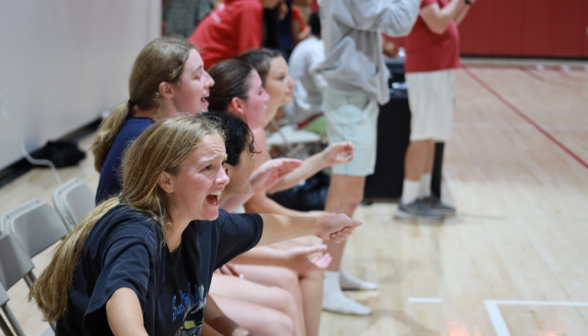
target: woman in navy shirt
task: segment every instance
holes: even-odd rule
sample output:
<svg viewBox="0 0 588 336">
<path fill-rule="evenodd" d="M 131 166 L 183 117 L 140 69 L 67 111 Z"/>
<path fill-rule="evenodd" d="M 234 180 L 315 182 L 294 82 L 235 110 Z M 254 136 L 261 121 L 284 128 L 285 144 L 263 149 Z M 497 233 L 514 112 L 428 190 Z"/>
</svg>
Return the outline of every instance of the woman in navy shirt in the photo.
<svg viewBox="0 0 588 336">
<path fill-rule="evenodd" d="M 203 320 L 211 276 L 214 269 L 239 254 L 255 246 L 312 234 L 337 241 L 345 239 L 359 223 L 343 215 L 321 218 L 300 218 L 254 214 L 234 215 L 218 209 L 219 196 L 229 181 L 224 168 L 226 154 L 222 131 L 208 119 L 196 115 L 168 118 L 155 124 L 140 135 L 128 149 L 123 159 L 123 188 L 120 194 L 105 201 L 87 215 L 71 234 L 62 241 L 50 263 L 31 289 L 30 298 L 34 298 L 48 320 L 57 322 L 57 335 L 200 335 L 205 326 Z M 220 315 L 210 321 L 225 320 Z"/>
</svg>

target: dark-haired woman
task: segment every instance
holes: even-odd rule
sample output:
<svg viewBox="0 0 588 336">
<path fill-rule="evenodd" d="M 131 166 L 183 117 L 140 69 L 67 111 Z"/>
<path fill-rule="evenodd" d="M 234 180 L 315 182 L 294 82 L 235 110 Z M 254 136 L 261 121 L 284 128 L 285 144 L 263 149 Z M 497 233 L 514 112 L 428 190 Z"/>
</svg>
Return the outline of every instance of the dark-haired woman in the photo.
<svg viewBox="0 0 588 336">
<path fill-rule="evenodd" d="M 279 91 L 269 81 L 263 82 L 270 76 L 275 76 L 276 67 L 271 67 L 271 58 L 267 65 L 267 69 L 260 68 L 261 73 L 248 63 L 234 59 L 221 62 L 209 70 L 212 77 L 220 82 L 213 90 L 209 99 L 211 110 L 240 115 L 244 117 L 255 135 L 255 148 L 262 153 L 256 163 L 260 164 L 269 159 L 265 147 L 265 133 L 263 129 L 269 122 L 283 103 L 284 97 L 277 99 L 266 94 L 266 87 L 273 92 Z M 247 279 L 264 284 L 276 286 L 287 289 L 295 296 L 304 318 L 307 336 L 318 335 L 322 302 L 323 269 L 303 267 L 292 267 L 288 270 L 282 267 L 244 266 L 239 265 L 240 269 Z M 304 161 L 301 167 L 288 174 L 281 180 L 277 191 L 294 186 L 302 180 L 311 176 L 323 168 L 341 162 L 346 162 L 352 158 L 353 147 L 347 143 L 332 145 L 324 151 Z M 322 212 L 303 213 L 285 208 L 271 200 L 263 192 L 256 194 L 245 204 L 248 212 L 260 210 L 269 213 L 296 216 L 320 215 L 324 216 L 329 214 Z M 324 252 L 324 246 L 314 247 L 308 239 L 287 246 L 295 248 L 288 251 L 300 252 L 316 249 L 320 252 Z M 283 83 L 289 86 L 286 64 L 286 71 Z M 278 52 L 275 57 L 285 62 Z M 283 267 L 284 263 L 269 263 Z M 239 258 L 251 255 L 252 251 Z"/>
</svg>

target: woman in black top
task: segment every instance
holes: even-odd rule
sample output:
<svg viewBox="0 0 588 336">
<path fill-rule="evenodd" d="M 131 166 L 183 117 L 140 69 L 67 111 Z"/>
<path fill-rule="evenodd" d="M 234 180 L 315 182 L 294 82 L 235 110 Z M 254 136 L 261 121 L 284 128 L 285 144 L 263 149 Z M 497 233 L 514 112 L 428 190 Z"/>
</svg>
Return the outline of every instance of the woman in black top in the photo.
<svg viewBox="0 0 588 336">
<path fill-rule="evenodd" d="M 319 219 L 250 214 L 244 215 L 232 215 L 218 209 L 218 197 L 229 180 L 223 167 L 226 156 L 222 131 L 210 121 L 197 115 L 171 118 L 158 122 L 141 134 L 128 150 L 123 160 L 123 190 L 119 196 L 106 200 L 85 217 L 72 233 L 63 240 L 47 268 L 35 283 L 30 294 L 49 321 L 57 321 L 57 335 L 200 335 L 210 280 L 213 270 L 237 255 L 255 246 L 311 234 L 340 241 L 346 238 L 359 223 L 342 215 Z"/>
</svg>

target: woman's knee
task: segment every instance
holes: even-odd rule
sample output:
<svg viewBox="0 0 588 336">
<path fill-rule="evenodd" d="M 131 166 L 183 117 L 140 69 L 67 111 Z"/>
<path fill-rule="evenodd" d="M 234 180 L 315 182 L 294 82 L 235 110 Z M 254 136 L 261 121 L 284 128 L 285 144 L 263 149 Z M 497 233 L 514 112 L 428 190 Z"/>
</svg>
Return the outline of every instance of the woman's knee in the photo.
<svg viewBox="0 0 588 336">
<path fill-rule="evenodd" d="M 290 336 L 296 335 L 296 328 L 295 324 L 292 319 L 287 315 L 281 312 L 277 311 L 266 311 L 264 319 L 263 328 L 263 332 L 268 335 L 281 335 Z"/>
</svg>

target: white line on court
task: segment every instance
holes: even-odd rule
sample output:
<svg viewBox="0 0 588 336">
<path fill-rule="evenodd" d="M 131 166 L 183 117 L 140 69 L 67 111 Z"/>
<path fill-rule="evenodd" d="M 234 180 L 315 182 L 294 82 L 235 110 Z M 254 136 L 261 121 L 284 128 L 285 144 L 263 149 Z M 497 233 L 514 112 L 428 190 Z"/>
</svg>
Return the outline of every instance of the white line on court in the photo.
<svg viewBox="0 0 588 336">
<path fill-rule="evenodd" d="M 407 302 L 418 303 L 441 303 L 443 299 L 439 298 L 409 298 L 408 297 Z"/>
<path fill-rule="evenodd" d="M 493 324 L 496 332 L 498 336 L 510 336 L 508 329 L 500 311 L 497 304 L 506 305 L 529 305 L 552 306 L 576 306 L 580 307 L 583 306 L 588 307 L 588 302 L 543 301 L 528 301 L 506 300 L 484 300 L 484 303 Z"/>
</svg>

